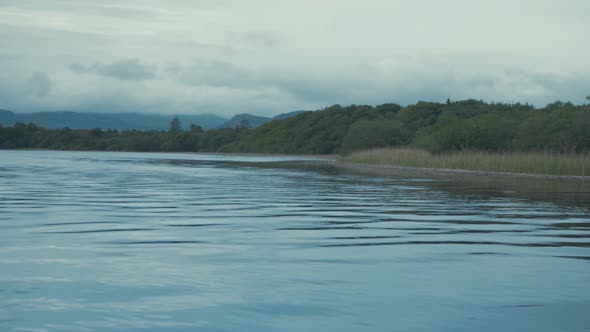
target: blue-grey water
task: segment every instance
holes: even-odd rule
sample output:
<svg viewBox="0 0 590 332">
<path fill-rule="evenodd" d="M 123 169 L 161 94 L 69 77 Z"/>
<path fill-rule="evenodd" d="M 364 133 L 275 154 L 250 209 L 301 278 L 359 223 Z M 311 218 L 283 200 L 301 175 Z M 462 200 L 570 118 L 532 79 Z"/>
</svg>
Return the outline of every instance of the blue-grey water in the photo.
<svg viewBox="0 0 590 332">
<path fill-rule="evenodd" d="M 573 204 L 561 203 L 562 194 L 548 190 L 542 199 L 513 195 L 495 195 L 452 180 L 420 178 L 367 176 L 337 169 L 328 162 L 323 166 L 293 158 L 248 157 L 176 154 L 21 151 L 0 151 L 0 331 L 453 331 L 590 331 L 590 216 L 588 192 L 578 192 Z"/>
</svg>

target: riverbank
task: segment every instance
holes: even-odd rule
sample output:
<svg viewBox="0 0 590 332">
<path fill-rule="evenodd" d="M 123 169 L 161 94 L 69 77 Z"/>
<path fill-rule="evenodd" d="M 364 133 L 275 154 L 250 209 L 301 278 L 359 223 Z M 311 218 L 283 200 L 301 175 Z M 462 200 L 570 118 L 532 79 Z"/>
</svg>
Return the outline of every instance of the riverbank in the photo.
<svg viewBox="0 0 590 332">
<path fill-rule="evenodd" d="M 311 166 L 329 164 L 336 167 L 383 175 L 399 174 L 434 175 L 462 175 L 485 176 L 523 177 L 530 178 L 590 180 L 590 156 L 527 154 L 518 155 L 514 153 L 497 154 L 499 153 L 465 152 L 452 154 L 434 155 L 424 151 L 407 149 L 376 149 L 354 153 L 341 158 L 336 155 L 298 154 L 248 153 L 165 151 L 157 152 L 76 150 L 79 152 L 168 154 L 195 155 L 229 156 L 271 157 L 286 158 L 308 158 L 316 160 L 300 160 L 297 165 L 307 164 Z M 71 152 L 72 150 L 33 149 L 14 149 L 4 150 L 0 151 L 42 151 Z M 521 171 L 508 171 L 516 168 Z"/>
<path fill-rule="evenodd" d="M 343 157 L 339 161 L 339 167 L 379 172 L 397 171 L 425 173 L 452 174 L 463 174 L 493 176 L 499 175 L 504 176 L 512 176 L 546 178 L 564 178 L 586 180 L 590 180 L 590 155 L 573 155 L 542 153 L 499 153 L 477 152 L 472 151 L 441 154 L 432 154 L 425 151 L 410 149 L 400 149 L 384 148 L 355 152 Z"/>
</svg>

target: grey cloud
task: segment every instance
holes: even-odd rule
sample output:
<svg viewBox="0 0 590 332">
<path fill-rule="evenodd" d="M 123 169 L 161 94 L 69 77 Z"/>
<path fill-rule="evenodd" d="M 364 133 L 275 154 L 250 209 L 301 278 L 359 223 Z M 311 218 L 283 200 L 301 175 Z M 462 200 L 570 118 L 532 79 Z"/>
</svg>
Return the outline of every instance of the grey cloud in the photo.
<svg viewBox="0 0 590 332">
<path fill-rule="evenodd" d="M 42 72 L 35 72 L 30 77 L 26 84 L 27 89 L 29 90 L 31 94 L 39 98 L 46 97 L 50 93 L 52 86 L 52 82 L 50 78 L 46 73 Z"/>
<path fill-rule="evenodd" d="M 99 2 L 64 0 L 0 0 L 0 108 L 10 108 L 16 111 L 71 110 L 190 112 L 218 112 L 226 115 L 247 111 L 270 115 L 294 109 L 313 109 L 336 103 L 376 104 L 385 102 L 414 103 L 419 100 L 436 100 L 474 98 L 492 101 L 514 101 L 529 102 L 539 106 L 557 99 L 585 102 L 584 96 L 589 94 L 590 70 L 586 61 L 590 50 L 586 32 L 590 27 L 587 15 L 590 3 L 585 0 L 540 0 L 489 0 L 485 1 L 455 0 L 453 6 L 434 0 L 384 0 L 339 2 L 335 0 L 287 2 L 268 0 L 239 1 L 169 0 L 164 3 L 160 0 L 104 0 Z M 32 67 L 39 75 L 31 75 Z"/>
<path fill-rule="evenodd" d="M 169 74 L 174 75 L 175 75 L 179 74 L 182 70 L 183 69 L 180 65 L 176 64 L 169 64 L 164 67 L 164 71 Z"/>
<path fill-rule="evenodd" d="M 93 68 L 94 67 L 86 67 L 80 64 L 74 63 L 76 64 L 70 64 L 68 67 L 70 70 L 76 73 L 84 73 L 91 72 Z"/>
<path fill-rule="evenodd" d="M 260 72 L 252 71 L 250 75 L 259 75 L 246 83 L 227 86 L 218 81 L 218 85 L 207 84 L 205 80 L 197 85 L 186 84 L 168 79 L 145 80 L 139 90 L 132 82 L 119 80 L 111 81 L 102 75 L 82 75 L 70 73 L 71 77 L 80 77 L 75 81 L 68 81 L 67 75 L 52 77 L 51 93 L 47 93 L 43 99 L 25 97 L 31 94 L 49 90 L 38 89 L 39 85 L 11 85 L 9 81 L 0 79 L 0 98 L 3 102 L 2 108 L 18 111 L 39 111 L 62 110 L 124 112 L 200 113 L 211 112 L 228 116 L 242 112 L 249 112 L 262 115 L 270 115 L 294 109 L 315 109 L 333 104 L 378 104 L 388 102 L 411 104 L 419 100 L 443 101 L 447 98 L 454 100 L 473 98 L 489 101 L 528 102 L 540 106 L 557 99 L 581 102 L 588 93 L 584 88 L 590 77 L 582 75 L 557 77 L 546 73 L 526 72 L 519 73 L 499 71 L 495 74 L 457 73 L 452 77 L 446 73 L 434 73 L 426 79 L 406 80 L 406 76 L 423 77 L 421 72 L 408 72 L 396 80 L 376 79 L 372 72 L 362 75 L 362 70 L 336 75 L 327 73 L 315 76 L 283 72 L 264 76 L 268 69 Z M 217 64 L 208 67 L 227 70 L 228 66 Z M 236 72 L 240 73 L 244 69 L 232 64 L 229 68 L 237 67 Z M 76 86 L 89 87 L 82 91 Z M 38 83 L 44 80 L 29 80 Z M 237 82 L 226 77 L 229 82 Z M 44 77 L 41 73 L 35 77 Z"/>
<path fill-rule="evenodd" d="M 222 61 L 204 61 L 189 66 L 175 65 L 168 66 L 166 71 L 172 75 L 173 79 L 187 86 L 206 86 L 236 88 L 252 90 L 275 89 L 289 95 L 307 102 L 312 101 L 324 102 L 328 100 L 337 100 L 344 97 L 342 82 L 337 82 L 327 79 L 318 79 L 297 73 L 282 72 L 276 69 L 266 68 L 257 68 L 253 69 Z"/>
<path fill-rule="evenodd" d="M 228 62 L 222 61 L 204 61 L 187 66 L 177 65 L 168 67 L 168 70 L 178 82 L 190 86 L 215 86 L 238 87 L 245 87 L 258 85 L 257 79 L 254 73 L 249 70 L 240 67 Z"/>
<path fill-rule="evenodd" d="M 4 0 L 0 6 L 4 6 L 10 8 L 25 8 L 31 10 L 38 10 L 40 9 L 48 11 L 55 10 L 55 11 L 70 12 L 78 14 L 99 14 L 119 18 L 127 19 L 131 18 L 152 19 L 157 16 L 156 12 L 137 7 L 136 8 L 123 5 L 119 2 L 108 1 L 104 0 L 100 2 L 76 1 L 53 0 L 51 1 L 23 0 Z"/>
<path fill-rule="evenodd" d="M 583 91 L 584 82 L 588 77 L 581 75 L 568 75 L 558 76 L 547 73 L 530 71 L 516 68 L 495 69 L 478 71 L 470 68 L 456 69 L 444 69 L 437 63 L 425 57 L 415 61 L 425 66 L 415 66 L 407 62 L 390 70 L 368 66 L 354 66 L 346 70 L 326 66 L 315 71 L 310 70 L 297 72 L 296 68 L 272 68 L 268 67 L 250 68 L 223 61 L 205 61 L 188 66 L 178 65 L 168 66 L 167 71 L 173 80 L 190 87 L 220 87 L 256 91 L 272 89 L 298 100 L 303 104 L 323 106 L 334 103 L 347 104 L 351 103 L 374 104 L 389 102 L 408 104 L 421 100 L 443 101 L 447 98 L 458 99 L 476 98 L 491 101 L 513 102 L 518 101 L 543 105 L 557 98 L 578 101 L 586 95 Z"/>
<path fill-rule="evenodd" d="M 266 31 L 255 31 L 253 32 L 235 32 L 228 34 L 228 43 L 231 45 L 237 44 L 241 44 L 249 46 L 265 48 L 273 48 L 279 46 L 280 41 L 277 35 L 274 33 Z"/>
<path fill-rule="evenodd" d="M 448 97 L 455 100 L 473 98 L 497 102 L 527 102 L 538 106 L 542 106 L 557 99 L 581 102 L 584 94 L 584 84 L 590 80 L 589 76 L 575 74 L 571 75 L 554 75 L 546 73 L 521 70 L 508 69 L 494 74 L 485 73 L 481 74 L 459 76 L 452 80 L 445 76 L 441 75 L 425 85 L 410 85 L 406 95 L 415 98 L 425 98 L 429 97 L 433 100 L 441 101 Z M 412 103 L 411 98 L 405 103 Z"/>
<path fill-rule="evenodd" d="M 152 79 L 156 76 L 154 68 L 150 66 L 142 64 L 136 59 L 132 59 L 128 60 L 125 60 L 98 67 L 97 72 L 102 75 L 117 78 L 121 80 L 141 80 Z"/>
<path fill-rule="evenodd" d="M 350 101 L 351 90 L 358 89 L 354 80 L 344 81 L 333 80 L 332 78 L 316 79 L 312 77 L 308 77 L 295 75 L 292 75 L 287 78 L 279 76 L 272 77 L 268 84 L 276 87 L 282 91 L 289 94 L 298 99 L 321 104 L 328 103 L 336 104 L 337 103 L 354 103 L 354 101 Z"/>
<path fill-rule="evenodd" d="M 146 10 L 139 8 L 129 8 L 118 6 L 108 6 L 96 4 L 93 4 L 84 9 L 88 12 L 98 12 L 106 16 L 122 19 L 135 19 L 152 20 L 158 17 L 157 13 L 153 11 Z"/>
<path fill-rule="evenodd" d="M 154 66 L 143 64 L 138 59 L 128 59 L 104 65 L 97 63 L 91 66 L 85 66 L 76 63 L 68 66 L 70 70 L 76 73 L 95 73 L 104 76 L 126 81 L 135 81 L 148 80 L 156 78 L 156 70 Z"/>
</svg>

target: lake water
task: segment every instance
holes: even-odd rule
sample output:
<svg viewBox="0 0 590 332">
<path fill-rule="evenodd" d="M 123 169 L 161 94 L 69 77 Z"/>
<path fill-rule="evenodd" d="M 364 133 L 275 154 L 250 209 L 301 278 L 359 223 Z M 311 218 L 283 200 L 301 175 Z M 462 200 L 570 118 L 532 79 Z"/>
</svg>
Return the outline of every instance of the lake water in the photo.
<svg viewBox="0 0 590 332">
<path fill-rule="evenodd" d="M 410 176 L 367 176 L 336 168 L 329 162 L 310 159 L 171 154 L 17 151 L 0 151 L 0 331 L 485 331 L 590 331 L 590 194 L 584 191 L 558 193 L 547 189 L 541 197 L 511 195 L 513 189 L 497 194 L 486 185 Z"/>
</svg>

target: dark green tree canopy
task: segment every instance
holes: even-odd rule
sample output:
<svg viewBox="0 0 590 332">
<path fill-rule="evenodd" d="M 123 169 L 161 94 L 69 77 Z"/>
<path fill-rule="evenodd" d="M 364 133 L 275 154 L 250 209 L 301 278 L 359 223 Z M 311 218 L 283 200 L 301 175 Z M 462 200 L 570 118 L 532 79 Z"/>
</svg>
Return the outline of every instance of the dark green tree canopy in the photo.
<svg viewBox="0 0 590 332">
<path fill-rule="evenodd" d="M 202 133 L 204 131 L 202 127 L 198 125 L 192 124 L 190 126 L 190 131 L 193 133 Z"/>
<path fill-rule="evenodd" d="M 245 124 L 239 127 L 205 131 L 197 125 L 191 125 L 189 131 L 182 131 L 180 120 L 176 117 L 171 120 L 169 131 L 145 131 L 129 130 L 121 131 L 99 128 L 84 130 L 68 128 L 50 130 L 31 124 L 18 123 L 13 126 L 0 127 L 0 149 L 13 149 L 30 148 L 68 150 L 182 151 L 282 153 L 295 154 L 322 154 L 345 153 L 361 149 L 404 146 L 415 147 L 435 152 L 463 150 L 510 151 L 549 151 L 573 153 L 590 153 L 590 105 L 575 105 L 571 103 L 558 101 L 538 109 L 526 104 L 487 103 L 477 100 L 466 100 L 447 103 L 422 102 L 404 107 L 396 104 L 370 105 L 331 106 L 314 112 L 308 111 L 286 119 L 272 121 L 256 128 L 247 129 Z"/>
<path fill-rule="evenodd" d="M 178 132 L 182 130 L 181 123 L 180 119 L 176 116 L 171 120 L 169 130 L 171 132 Z"/>
</svg>

